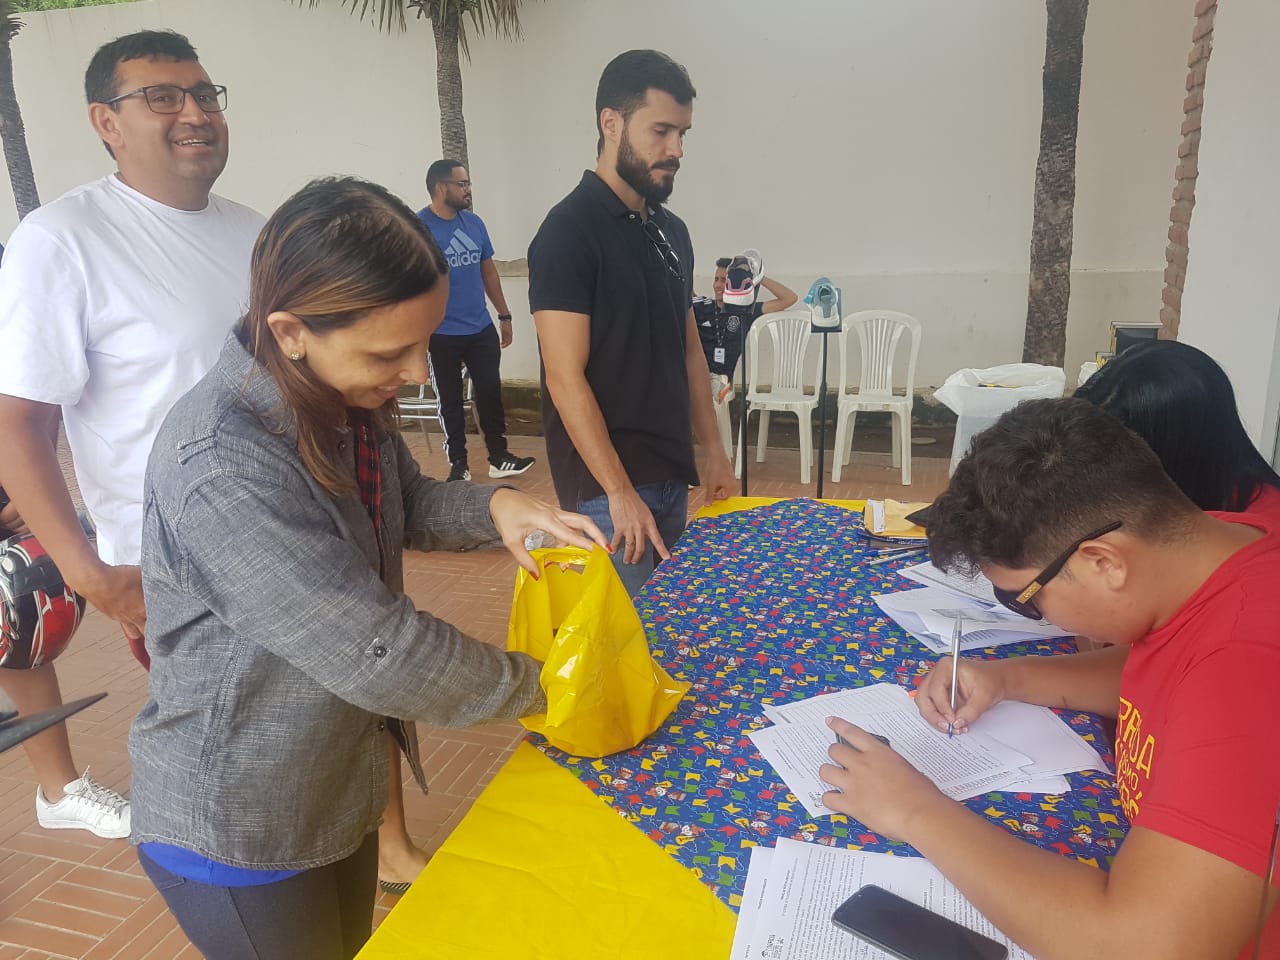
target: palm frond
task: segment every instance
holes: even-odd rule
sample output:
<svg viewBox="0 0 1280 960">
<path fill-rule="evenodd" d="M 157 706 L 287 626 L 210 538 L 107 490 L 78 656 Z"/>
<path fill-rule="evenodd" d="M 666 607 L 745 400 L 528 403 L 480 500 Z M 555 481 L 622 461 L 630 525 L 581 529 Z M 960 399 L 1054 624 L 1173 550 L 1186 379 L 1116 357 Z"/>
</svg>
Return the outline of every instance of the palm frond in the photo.
<svg viewBox="0 0 1280 960">
<path fill-rule="evenodd" d="M 458 38 L 460 51 L 469 61 L 470 57 L 466 19 L 470 20 L 473 29 L 482 35 L 492 32 L 507 40 L 516 40 L 522 37 L 520 11 L 524 0 L 408 0 L 407 5 L 415 9 L 418 16 L 444 23 L 455 17 L 458 22 Z"/>
<path fill-rule="evenodd" d="M 394 27 L 402 31 L 407 29 L 403 0 L 338 0 L 342 6 L 348 8 L 363 21 L 372 9 L 374 15 L 371 19 L 376 23 L 377 29 L 390 33 Z M 326 0 L 306 0 L 308 7 L 313 9 L 324 4 Z"/>
<path fill-rule="evenodd" d="M 0 40 L 7 43 L 13 40 L 23 28 L 25 24 L 17 15 L 19 11 L 16 5 L 10 0 L 0 0 Z"/>
</svg>

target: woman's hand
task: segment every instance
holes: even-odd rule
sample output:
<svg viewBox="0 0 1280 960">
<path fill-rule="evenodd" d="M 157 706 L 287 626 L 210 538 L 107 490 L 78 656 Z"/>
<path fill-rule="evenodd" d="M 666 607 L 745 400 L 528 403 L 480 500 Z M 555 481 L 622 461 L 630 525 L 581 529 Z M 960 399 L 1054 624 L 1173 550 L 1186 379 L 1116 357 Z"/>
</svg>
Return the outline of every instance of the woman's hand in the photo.
<svg viewBox="0 0 1280 960">
<path fill-rule="evenodd" d="M 957 669 L 956 709 L 953 713 L 950 706 L 952 666 L 952 658 L 948 656 L 937 662 L 921 684 L 916 699 L 916 705 L 925 720 L 942 731 L 947 731 L 950 724 L 954 724 L 954 733 L 962 733 L 986 711 L 1006 698 L 1006 691 L 1000 667 L 994 662 L 962 658 Z"/>
<path fill-rule="evenodd" d="M 540 574 L 538 567 L 525 546 L 525 538 L 536 530 L 551 534 L 560 542 L 590 550 L 595 544 L 612 553 L 608 542 L 597 526 L 587 516 L 558 509 L 511 488 L 503 488 L 494 493 L 490 501 L 490 514 L 506 548 L 512 553 L 519 565 L 537 578 Z"/>
</svg>

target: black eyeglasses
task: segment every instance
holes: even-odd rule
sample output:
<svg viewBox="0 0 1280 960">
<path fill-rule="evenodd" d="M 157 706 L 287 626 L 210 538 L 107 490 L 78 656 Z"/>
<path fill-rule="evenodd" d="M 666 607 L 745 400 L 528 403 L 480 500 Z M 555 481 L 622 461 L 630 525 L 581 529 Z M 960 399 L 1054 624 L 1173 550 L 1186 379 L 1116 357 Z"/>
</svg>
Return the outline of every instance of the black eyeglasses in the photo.
<svg viewBox="0 0 1280 960">
<path fill-rule="evenodd" d="M 1035 620 L 1045 619 L 1033 599 L 1037 593 L 1059 573 L 1068 561 L 1084 543 L 1096 539 L 1121 527 L 1121 521 L 1115 521 L 1086 535 L 1075 542 L 1050 564 L 1041 571 L 1033 581 L 1020 591 L 1012 591 L 993 585 L 993 591 L 996 598 L 1004 607 L 1025 617 Z"/>
<path fill-rule="evenodd" d="M 154 112 L 160 114 L 177 114 L 183 110 L 188 94 L 194 99 L 198 107 L 205 113 L 215 113 L 224 111 L 227 105 L 227 86 L 208 84 L 187 88 L 171 84 L 160 84 L 142 87 L 102 102 L 107 105 L 113 105 L 125 99 L 140 95 L 144 97 L 149 108 Z"/>
<path fill-rule="evenodd" d="M 672 277 L 679 281 L 683 282 L 685 278 L 680 259 L 663 231 L 653 219 L 649 218 L 642 223 L 647 237 Z"/>
</svg>

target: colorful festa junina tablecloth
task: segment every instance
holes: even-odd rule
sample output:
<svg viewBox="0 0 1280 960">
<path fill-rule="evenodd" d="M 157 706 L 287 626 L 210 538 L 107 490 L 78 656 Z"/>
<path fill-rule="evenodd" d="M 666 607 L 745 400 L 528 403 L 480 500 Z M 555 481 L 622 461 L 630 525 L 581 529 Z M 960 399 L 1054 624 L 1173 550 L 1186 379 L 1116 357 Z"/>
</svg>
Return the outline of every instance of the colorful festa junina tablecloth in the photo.
<svg viewBox="0 0 1280 960">
<path fill-rule="evenodd" d="M 529 740 L 695 874 L 724 902 L 736 909 L 741 899 L 751 847 L 782 837 L 856 849 L 917 855 L 911 847 L 877 835 L 841 814 L 813 820 L 747 738 L 748 731 L 767 725 L 762 707 L 890 680 L 913 691 L 937 657 L 881 614 L 871 596 L 918 586 L 895 571 L 920 557 L 868 567 L 862 518 L 851 510 L 811 500 L 789 500 L 693 521 L 667 561 L 661 564 L 636 601 L 654 656 L 673 677 L 691 682 L 693 688 L 662 727 L 636 749 L 597 760 L 568 756 L 531 734 Z M 1106 869 L 1127 828 L 1110 775 L 1092 772 L 1067 775 L 1073 790 L 1062 796 L 992 792 L 965 802 L 970 809 L 1048 849 Z M 965 654 L 975 658 L 1067 654 L 1075 645 L 1065 639 L 1008 645 Z M 1097 717 L 1087 713 L 1059 713 L 1114 768 L 1114 759 Z"/>
</svg>

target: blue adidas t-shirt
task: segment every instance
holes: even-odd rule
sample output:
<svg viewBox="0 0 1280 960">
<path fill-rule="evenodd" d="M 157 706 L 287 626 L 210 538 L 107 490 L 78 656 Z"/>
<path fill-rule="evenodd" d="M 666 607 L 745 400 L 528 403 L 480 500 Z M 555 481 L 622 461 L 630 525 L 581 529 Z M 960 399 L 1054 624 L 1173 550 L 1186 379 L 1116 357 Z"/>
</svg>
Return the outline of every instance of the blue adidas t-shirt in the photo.
<svg viewBox="0 0 1280 960">
<path fill-rule="evenodd" d="M 443 322 L 436 332 L 445 335 L 462 335 L 478 333 L 493 323 L 487 308 L 480 266 L 483 261 L 492 259 L 494 252 L 483 220 L 470 211 L 459 211 L 455 218 L 447 220 L 438 216 L 427 206 L 417 214 L 429 228 L 440 246 L 449 264 L 450 293 Z"/>
</svg>

